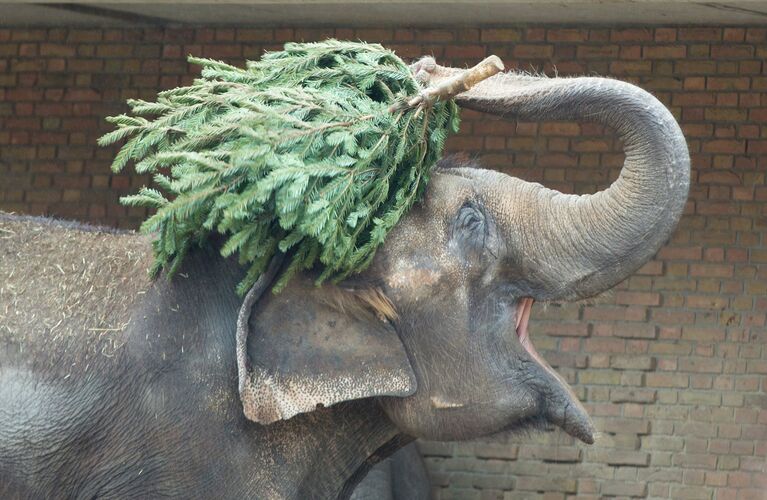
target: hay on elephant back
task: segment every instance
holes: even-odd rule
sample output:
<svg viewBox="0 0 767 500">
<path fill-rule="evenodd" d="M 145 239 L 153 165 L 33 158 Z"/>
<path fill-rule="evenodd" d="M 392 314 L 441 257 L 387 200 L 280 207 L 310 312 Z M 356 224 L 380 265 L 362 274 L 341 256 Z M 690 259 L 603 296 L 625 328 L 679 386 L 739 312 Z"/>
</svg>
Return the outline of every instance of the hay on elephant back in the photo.
<svg viewBox="0 0 767 500">
<path fill-rule="evenodd" d="M 122 344 L 121 334 L 129 324 L 134 303 L 150 287 L 151 281 L 147 271 L 153 259 L 148 238 L 129 232 L 121 232 L 41 218 L 18 216 L 0 213 L 0 341 L 24 354 L 18 358 L 39 363 L 43 359 L 52 364 L 66 365 L 55 371 L 64 376 L 74 371 L 87 370 L 88 362 L 96 356 L 105 357 L 113 356 Z M 55 352 L 56 356 L 37 356 L 43 352 Z"/>
</svg>

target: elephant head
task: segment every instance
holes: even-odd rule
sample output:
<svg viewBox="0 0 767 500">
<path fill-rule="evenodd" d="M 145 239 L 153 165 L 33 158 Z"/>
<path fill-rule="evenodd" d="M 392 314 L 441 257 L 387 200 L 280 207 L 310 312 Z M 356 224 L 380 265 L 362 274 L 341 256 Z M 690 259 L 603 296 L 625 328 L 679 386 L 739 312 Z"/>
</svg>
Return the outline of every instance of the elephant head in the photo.
<svg viewBox="0 0 767 500">
<path fill-rule="evenodd" d="M 590 195 L 568 195 L 497 172 L 443 161 L 434 172 L 423 201 L 399 223 L 364 273 L 336 287 L 313 288 L 309 279 L 297 280 L 279 295 L 266 294 L 251 319 L 250 357 L 256 374 L 249 387 L 260 411 L 251 411 L 249 417 L 265 424 L 349 399 L 375 397 L 389 419 L 406 435 L 444 440 L 463 439 L 542 423 L 557 425 L 584 442 L 593 443 L 593 427 L 587 413 L 564 380 L 535 352 L 527 326 L 534 300 L 571 301 L 593 296 L 616 285 L 650 259 L 672 232 L 684 208 L 689 188 L 689 154 L 680 128 L 668 110 L 650 94 L 630 84 L 605 78 L 545 78 L 514 74 L 498 74 L 455 98 L 462 107 L 515 119 L 544 121 L 563 120 L 594 121 L 614 128 L 625 144 L 625 163 L 618 179 L 606 190 Z M 417 76 L 437 83 L 459 70 L 441 67 L 426 58 L 414 67 Z"/>
</svg>

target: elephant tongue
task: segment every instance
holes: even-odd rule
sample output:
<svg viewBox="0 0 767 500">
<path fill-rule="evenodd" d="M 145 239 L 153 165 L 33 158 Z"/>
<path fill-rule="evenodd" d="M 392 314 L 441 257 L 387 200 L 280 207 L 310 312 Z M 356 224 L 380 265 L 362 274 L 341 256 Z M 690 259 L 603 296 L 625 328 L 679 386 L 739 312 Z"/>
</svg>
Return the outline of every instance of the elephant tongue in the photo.
<svg viewBox="0 0 767 500">
<path fill-rule="evenodd" d="M 594 443 L 594 427 L 588 414 L 568 384 L 539 354 L 530 340 L 528 325 L 532 306 L 535 300 L 531 298 L 522 298 L 517 305 L 516 326 L 516 331 L 521 344 L 529 354 L 545 372 L 553 378 L 555 382 L 550 389 L 549 401 L 546 412 L 549 420 L 559 426 L 569 434 L 589 444 Z"/>
</svg>

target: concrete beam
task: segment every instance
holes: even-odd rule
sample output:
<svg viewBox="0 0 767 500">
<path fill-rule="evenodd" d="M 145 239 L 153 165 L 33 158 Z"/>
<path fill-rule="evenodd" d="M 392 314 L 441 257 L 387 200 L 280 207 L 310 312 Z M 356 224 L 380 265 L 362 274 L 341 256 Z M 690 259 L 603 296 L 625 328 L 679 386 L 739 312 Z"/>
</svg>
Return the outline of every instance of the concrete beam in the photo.
<svg viewBox="0 0 767 500">
<path fill-rule="evenodd" d="M 156 0 L 151 3 L 132 0 L 83 0 L 76 3 L 50 4 L 28 0 L 0 1 L 0 26 L 36 25 L 47 26 L 97 26 L 156 24 L 221 25 L 244 25 L 257 27 L 298 26 L 467 26 L 532 23 L 610 25 L 700 24 L 713 25 L 767 25 L 767 0 L 751 0 L 711 2 L 696 0 L 489 0 L 386 0 L 238 0 L 219 0 L 214 2 L 201 0 Z"/>
</svg>

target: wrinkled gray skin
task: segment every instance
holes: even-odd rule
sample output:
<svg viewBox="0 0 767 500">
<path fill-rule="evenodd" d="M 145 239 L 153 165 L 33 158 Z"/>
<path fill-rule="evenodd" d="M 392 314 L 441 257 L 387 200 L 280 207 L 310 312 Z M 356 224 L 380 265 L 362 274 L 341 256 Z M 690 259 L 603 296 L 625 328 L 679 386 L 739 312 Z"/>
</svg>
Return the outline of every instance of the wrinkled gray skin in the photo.
<svg viewBox="0 0 767 500">
<path fill-rule="evenodd" d="M 425 465 L 415 445 L 409 444 L 375 466 L 355 489 L 350 500 L 429 500 L 431 493 L 431 488 Z"/>
<path fill-rule="evenodd" d="M 682 212 L 688 192 L 689 160 L 683 135 L 669 112 L 648 93 L 625 83 L 598 78 L 548 79 L 508 74 L 495 76 L 456 98 L 461 106 L 515 119 L 596 121 L 613 127 L 624 140 L 627 160 L 619 178 L 609 189 L 591 196 L 566 195 L 493 171 L 446 165 L 434 172 L 425 197 L 392 232 L 369 269 L 349 283 L 350 287 L 378 285 L 392 301 L 400 317 L 393 321 L 350 319 L 320 303 L 322 290 L 311 290 L 307 280 L 297 279 L 278 297 L 266 293 L 253 312 L 248 351 L 255 365 L 261 363 L 274 373 L 271 404 L 279 406 L 292 397 L 322 405 L 339 397 L 307 396 L 303 386 L 326 379 L 329 388 L 341 387 L 337 372 L 345 368 L 353 381 L 366 372 L 365 352 L 344 352 L 346 334 L 378 337 L 400 367 L 371 378 L 368 395 L 287 418 L 291 411 L 275 413 L 277 421 L 266 426 L 246 420 L 238 396 L 233 334 L 240 301 L 233 291 L 243 272 L 235 262 L 219 258 L 214 248 L 194 252 L 180 271 L 190 279 L 157 280 L 137 305 L 120 351 L 113 357 L 94 360 L 88 372 L 64 379 L 46 367 L 51 359 L 66 367 L 70 353 L 44 352 L 35 360 L 8 343 L 0 348 L 0 498 L 76 497 L 125 498 L 172 496 L 188 498 L 346 498 L 371 466 L 415 437 L 443 440 L 461 440 L 542 423 L 556 425 L 587 443 L 594 441 L 589 417 L 562 379 L 521 344 L 516 332 L 517 306 L 521 299 L 572 300 L 592 296 L 617 284 L 652 257 L 670 234 Z M 315 377 L 303 375 L 287 385 L 292 349 L 301 349 L 303 334 L 310 344 L 338 335 L 325 349 Z M 258 341 L 264 337 L 275 338 L 269 360 L 259 356 Z M 430 64 L 425 70 L 435 82 L 455 71 Z M 274 314 L 282 304 L 293 304 L 295 314 Z"/>
</svg>

